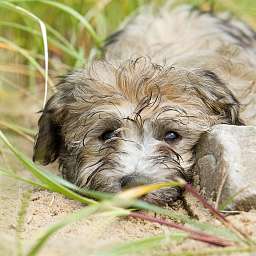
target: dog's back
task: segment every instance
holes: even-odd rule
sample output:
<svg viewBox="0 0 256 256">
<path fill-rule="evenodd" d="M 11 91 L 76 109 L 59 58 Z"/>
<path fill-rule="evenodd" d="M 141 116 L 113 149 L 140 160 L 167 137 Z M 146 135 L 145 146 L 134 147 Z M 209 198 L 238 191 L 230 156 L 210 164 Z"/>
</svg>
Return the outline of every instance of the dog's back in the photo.
<svg viewBox="0 0 256 256">
<path fill-rule="evenodd" d="M 191 70 L 199 68 L 204 68 L 212 71 L 225 81 L 227 85 L 233 92 L 240 102 L 242 110 L 241 116 L 245 120 L 247 124 L 256 124 L 256 84 L 256 35 L 255 31 L 246 24 L 231 17 L 226 13 L 216 15 L 209 12 L 202 12 L 194 9 L 188 6 L 184 6 L 171 10 L 172 9 L 164 5 L 160 10 L 156 11 L 149 7 L 145 9 L 133 18 L 116 33 L 109 37 L 106 43 L 106 59 L 116 65 L 125 60 L 136 57 L 143 56 L 149 56 L 154 63 L 162 65 L 171 65 L 184 68 Z"/>
</svg>

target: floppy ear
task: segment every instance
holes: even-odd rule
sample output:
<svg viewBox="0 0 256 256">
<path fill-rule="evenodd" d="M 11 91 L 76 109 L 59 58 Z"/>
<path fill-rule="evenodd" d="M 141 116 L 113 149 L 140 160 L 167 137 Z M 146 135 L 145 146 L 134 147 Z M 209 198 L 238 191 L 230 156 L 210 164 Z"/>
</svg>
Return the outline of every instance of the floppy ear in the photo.
<svg viewBox="0 0 256 256">
<path fill-rule="evenodd" d="M 39 131 L 36 137 L 35 141 L 33 157 L 33 161 L 36 161 L 44 165 L 48 164 L 55 161 L 58 157 L 61 144 L 61 140 L 60 125 L 58 115 L 60 115 L 59 111 L 55 108 L 59 106 L 56 103 L 56 96 L 53 96 L 47 103 L 43 111 L 38 123 Z"/>
<path fill-rule="evenodd" d="M 240 120 L 239 116 L 240 106 L 238 101 L 230 90 L 226 86 L 224 82 L 213 72 L 208 70 L 199 71 L 201 83 L 195 85 L 194 88 L 203 102 L 217 115 L 220 116 L 221 123 L 224 123 L 236 125 L 244 125 L 244 123 Z"/>
</svg>

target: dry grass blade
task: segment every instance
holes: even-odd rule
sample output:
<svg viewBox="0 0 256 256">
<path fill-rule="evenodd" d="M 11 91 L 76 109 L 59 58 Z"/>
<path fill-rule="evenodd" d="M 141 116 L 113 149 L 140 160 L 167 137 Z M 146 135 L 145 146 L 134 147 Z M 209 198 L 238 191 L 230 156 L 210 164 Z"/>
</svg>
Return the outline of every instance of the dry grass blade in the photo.
<svg viewBox="0 0 256 256">
<path fill-rule="evenodd" d="M 220 248 L 206 249 L 195 251 L 196 250 L 183 251 L 181 252 L 164 254 L 163 256 L 203 256 L 218 255 L 223 255 L 227 256 L 228 255 L 233 255 L 235 252 L 235 255 L 239 255 L 243 253 L 255 253 L 256 249 L 256 247 L 250 247 L 246 246 L 248 247 L 236 247 Z"/>
<path fill-rule="evenodd" d="M 11 124 L 0 120 L 0 129 L 8 129 L 18 134 L 23 137 L 27 140 L 32 143 L 34 143 L 34 141 L 33 137 L 29 134 L 26 133 L 21 127 L 14 125 Z"/>
<path fill-rule="evenodd" d="M 19 53 L 27 59 L 39 72 L 43 77 L 45 77 L 45 73 L 43 68 L 40 65 L 36 59 L 32 57 L 30 53 L 26 50 L 20 47 L 16 44 L 11 41 L 4 38 L 0 36 L 0 42 L 1 42 L 6 45 L 6 49 L 10 49 Z M 54 88 L 54 82 L 53 84 L 52 80 L 48 79 L 49 83 L 50 84 L 52 89 Z"/>
<path fill-rule="evenodd" d="M 45 189 L 50 189 L 45 185 L 41 184 L 30 179 L 27 179 L 15 174 L 10 171 L 0 168 L 0 175 L 12 178 L 18 180 L 36 187 L 39 187 Z"/>
<path fill-rule="evenodd" d="M 23 127 L 12 122 L 8 122 L 4 120 L 0 120 L 0 126 L 1 126 L 11 129 L 15 131 L 17 130 L 17 132 L 19 131 L 26 134 L 27 135 L 32 136 L 30 137 L 34 137 L 36 135 L 36 131 L 35 130 L 24 127 Z"/>
<path fill-rule="evenodd" d="M 136 255 L 142 251 L 144 252 L 144 256 L 148 254 L 150 249 L 157 249 L 160 247 L 158 246 L 166 245 L 170 246 L 170 241 L 172 245 L 174 243 L 172 242 L 179 243 L 187 239 L 187 235 L 183 232 L 169 232 L 167 233 L 153 236 L 126 242 L 122 243 L 119 243 L 115 245 L 110 244 L 109 246 L 105 246 L 94 254 L 96 256 L 111 256 L 132 255 Z"/>
<path fill-rule="evenodd" d="M 16 245 L 17 255 L 19 256 L 23 256 L 23 241 L 22 234 L 24 229 L 26 216 L 28 207 L 29 206 L 29 202 L 31 195 L 32 191 L 28 190 L 22 193 L 20 201 L 20 205 L 17 216 L 16 231 Z"/>
<path fill-rule="evenodd" d="M 132 217 L 141 219 L 156 223 L 163 225 L 180 230 L 181 230 L 189 234 L 189 238 L 217 246 L 225 247 L 234 245 L 234 243 L 230 241 L 219 238 L 212 235 L 209 235 L 203 232 L 194 230 L 185 226 L 162 219 L 156 218 L 148 215 L 137 213 L 130 213 L 129 216 Z"/>
<path fill-rule="evenodd" d="M 202 203 L 202 205 L 206 208 L 224 225 L 231 230 L 245 243 L 251 245 L 255 245 L 255 242 L 251 240 L 251 239 L 248 235 L 244 233 L 232 224 L 229 220 L 225 218 L 225 216 L 207 202 L 191 185 L 186 183 L 184 186 L 186 191 L 192 195 L 198 200 Z"/>
<path fill-rule="evenodd" d="M 177 181 L 169 181 L 171 182 L 156 183 L 154 184 L 144 185 L 132 188 L 118 194 L 117 198 L 122 199 L 130 199 L 137 198 L 155 190 L 156 190 L 167 187 L 181 186 L 181 183 Z"/>
<path fill-rule="evenodd" d="M 43 40 L 44 52 L 44 65 L 45 63 L 44 69 L 45 87 L 43 105 L 43 109 L 46 103 L 48 91 L 48 58 L 49 60 L 48 51 L 47 34 L 46 27 L 43 21 L 36 16 L 32 13 L 25 9 L 19 6 L 6 2 L 7 3 L 3 3 L 11 8 L 15 9 L 20 12 L 25 14 L 31 17 L 39 23 L 42 35 Z"/>
</svg>

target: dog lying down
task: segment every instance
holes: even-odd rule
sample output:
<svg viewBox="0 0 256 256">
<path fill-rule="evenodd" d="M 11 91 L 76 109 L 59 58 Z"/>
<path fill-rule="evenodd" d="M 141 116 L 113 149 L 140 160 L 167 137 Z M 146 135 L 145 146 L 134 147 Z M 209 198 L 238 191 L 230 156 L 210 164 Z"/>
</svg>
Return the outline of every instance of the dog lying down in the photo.
<svg viewBox="0 0 256 256">
<path fill-rule="evenodd" d="M 179 177 L 191 182 L 193 175 L 192 169 L 194 162 L 194 149 L 201 135 L 206 132 L 215 124 L 230 124 L 234 125 L 255 124 L 255 113 L 256 100 L 254 96 L 256 88 L 256 34 L 248 25 L 225 14 L 214 14 L 193 9 L 187 6 L 183 6 L 173 9 L 165 6 L 158 11 L 148 7 L 134 17 L 118 31 L 106 40 L 105 49 L 105 56 L 101 61 L 96 61 L 88 68 L 75 71 L 61 79 L 57 87 L 57 91 L 48 101 L 39 120 L 39 130 L 34 149 L 34 160 L 46 165 L 58 159 L 63 177 L 79 186 L 94 190 L 114 193 L 139 185 L 169 181 Z M 145 196 L 144 200 L 161 205 L 172 204 L 183 192 L 177 187 L 157 190 Z"/>
</svg>

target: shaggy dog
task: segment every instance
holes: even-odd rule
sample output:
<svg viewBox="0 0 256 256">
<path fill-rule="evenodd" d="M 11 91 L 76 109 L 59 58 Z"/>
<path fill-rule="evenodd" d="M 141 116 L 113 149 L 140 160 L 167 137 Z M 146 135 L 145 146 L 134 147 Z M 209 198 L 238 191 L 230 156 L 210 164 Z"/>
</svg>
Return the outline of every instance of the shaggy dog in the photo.
<svg viewBox="0 0 256 256">
<path fill-rule="evenodd" d="M 179 176 L 188 181 L 192 178 L 192 167 L 194 163 L 194 148 L 202 134 L 216 124 L 230 124 L 234 125 L 251 124 L 255 121 L 255 100 L 256 36 L 255 32 L 247 25 L 224 14 L 218 15 L 184 6 L 171 10 L 166 6 L 158 10 L 149 7 L 134 17 L 116 33 L 109 37 L 105 46 L 105 57 L 100 61 L 95 61 L 89 68 L 76 71 L 65 76 L 57 87 L 57 91 L 48 101 L 39 120 L 39 130 L 34 149 L 34 160 L 46 165 L 58 158 L 62 174 L 65 178 L 81 187 L 107 192 L 117 192 L 137 185 L 170 181 Z M 146 196 L 145 200 L 159 204 L 170 204 L 178 198 L 181 192 L 178 187 L 154 191 Z"/>
</svg>

